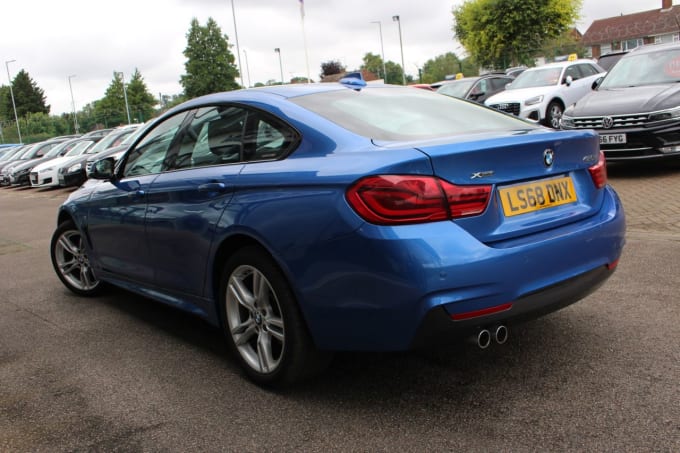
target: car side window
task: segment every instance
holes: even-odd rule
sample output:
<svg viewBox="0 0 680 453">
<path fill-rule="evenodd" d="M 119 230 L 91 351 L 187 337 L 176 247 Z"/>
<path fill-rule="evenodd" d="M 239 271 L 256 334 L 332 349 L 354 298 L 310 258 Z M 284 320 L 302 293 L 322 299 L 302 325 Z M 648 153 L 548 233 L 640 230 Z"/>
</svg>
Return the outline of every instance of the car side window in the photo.
<svg viewBox="0 0 680 453">
<path fill-rule="evenodd" d="M 599 73 L 599 71 L 593 66 L 589 64 L 580 64 L 579 66 L 578 64 L 579 70 L 580 70 L 583 77 L 587 77 L 595 75 Z"/>
<path fill-rule="evenodd" d="M 492 88 L 494 91 L 503 90 L 508 83 L 512 82 L 513 78 L 494 78 L 490 80 Z"/>
<path fill-rule="evenodd" d="M 297 139 L 297 134 L 293 129 L 271 116 L 260 112 L 249 112 L 248 131 L 244 138 L 245 156 L 245 161 L 259 161 L 274 160 L 280 158 L 287 153 L 292 145 Z"/>
<path fill-rule="evenodd" d="M 565 70 L 563 82 L 566 82 L 566 77 L 571 76 L 574 81 L 580 79 L 581 75 L 578 69 L 577 65 L 571 65 Z"/>
<path fill-rule="evenodd" d="M 188 113 L 184 112 L 166 119 L 151 130 L 141 141 L 136 147 L 127 154 L 123 173 L 123 177 L 137 176 L 158 173 L 166 169 L 166 160 L 168 153 L 176 135 Z"/>
<path fill-rule="evenodd" d="M 242 161 L 243 147 L 243 136 L 248 112 L 242 108 L 231 106 L 215 106 L 202 108 L 197 111 L 191 123 L 186 130 L 176 159 L 173 168 L 189 168 L 238 162 Z"/>
</svg>

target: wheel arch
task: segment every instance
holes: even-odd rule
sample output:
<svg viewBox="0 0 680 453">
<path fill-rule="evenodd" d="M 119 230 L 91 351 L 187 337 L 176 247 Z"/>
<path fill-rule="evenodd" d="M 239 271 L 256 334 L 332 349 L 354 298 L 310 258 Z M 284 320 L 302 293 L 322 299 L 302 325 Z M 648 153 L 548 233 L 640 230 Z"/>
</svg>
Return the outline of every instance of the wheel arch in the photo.
<svg viewBox="0 0 680 453">
<path fill-rule="evenodd" d="M 267 247 L 265 247 L 262 243 L 252 236 L 241 233 L 237 233 L 226 238 L 218 245 L 214 256 L 211 274 L 211 288 L 215 307 L 215 311 L 219 325 L 223 325 L 223 321 L 220 308 L 220 285 L 221 275 L 227 262 L 228 258 L 239 250 L 246 247 L 252 246 L 257 247 L 267 254 L 272 260 L 282 271 L 287 276 L 285 271 Z"/>
<path fill-rule="evenodd" d="M 546 108 L 544 117 L 548 118 L 547 117 L 548 111 L 548 107 L 554 102 L 556 102 L 560 104 L 564 112 L 565 108 L 565 103 L 563 99 L 562 98 L 558 96 L 554 96 L 554 97 L 550 99 L 550 101 L 546 104 Z"/>
<path fill-rule="evenodd" d="M 75 225 L 75 220 L 73 216 L 69 211 L 65 209 L 61 209 L 58 213 L 57 221 L 57 225 L 61 225 L 63 223 L 67 221 L 72 221 Z"/>
</svg>

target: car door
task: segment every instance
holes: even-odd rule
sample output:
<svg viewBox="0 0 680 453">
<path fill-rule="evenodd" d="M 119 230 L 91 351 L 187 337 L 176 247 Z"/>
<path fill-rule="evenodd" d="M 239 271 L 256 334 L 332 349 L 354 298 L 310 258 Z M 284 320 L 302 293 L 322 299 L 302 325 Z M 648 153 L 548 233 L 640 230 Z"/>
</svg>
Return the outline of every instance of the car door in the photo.
<svg viewBox="0 0 680 453">
<path fill-rule="evenodd" d="M 185 112 L 169 117 L 152 128 L 138 144 L 126 154 L 117 170 L 117 178 L 104 182 L 94 188 L 88 204 L 88 234 L 92 247 L 92 252 L 96 259 L 92 261 L 100 267 L 98 271 L 107 273 L 114 277 L 152 284 L 154 276 L 153 264 L 149 258 L 149 248 L 146 240 L 145 221 L 147 206 L 147 192 L 150 185 L 168 165 L 168 158 L 175 143 L 177 135 L 188 114 Z"/>
<path fill-rule="evenodd" d="M 576 102 L 588 93 L 592 89 L 591 84 L 598 75 L 594 75 L 589 71 L 594 71 L 594 67 L 584 63 L 577 63 L 569 66 L 565 71 L 563 80 L 566 81 L 567 76 L 571 76 L 572 80 L 571 84 L 564 89 L 564 93 L 565 108 Z M 587 76 L 583 73 L 591 74 L 591 76 Z"/>
<path fill-rule="evenodd" d="M 164 290 L 200 297 L 206 293 L 205 285 L 210 263 L 209 257 L 218 223 L 230 225 L 238 222 L 238 218 L 229 218 L 228 205 L 238 187 L 239 175 L 245 165 L 254 165 L 258 162 L 276 160 L 283 156 L 295 140 L 296 132 L 271 115 L 243 106 L 231 104 L 205 107 L 198 110 L 183 135 L 170 169 L 157 177 L 149 189 L 149 200 L 146 222 L 150 254 L 156 270 L 156 284 Z"/>
<path fill-rule="evenodd" d="M 191 122 L 183 132 L 179 145 L 168 170 L 157 177 L 149 188 L 146 227 L 150 255 L 154 266 L 156 285 L 166 290 L 199 296 L 203 295 L 204 271 L 215 227 L 233 194 L 236 179 L 243 166 L 244 145 L 243 137 L 247 119 L 247 109 L 228 105 L 203 107 L 194 112 Z"/>
</svg>

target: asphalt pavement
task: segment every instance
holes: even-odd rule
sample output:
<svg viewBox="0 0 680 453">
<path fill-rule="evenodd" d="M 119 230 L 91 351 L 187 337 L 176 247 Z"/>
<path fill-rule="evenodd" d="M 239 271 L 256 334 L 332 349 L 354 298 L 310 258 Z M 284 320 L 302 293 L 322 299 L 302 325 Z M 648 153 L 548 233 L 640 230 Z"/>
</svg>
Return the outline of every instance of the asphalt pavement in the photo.
<svg viewBox="0 0 680 453">
<path fill-rule="evenodd" d="M 628 221 L 627 245 L 616 273 L 597 293 L 559 312 L 513 329 L 507 344 L 482 350 L 466 343 L 427 352 L 391 354 L 339 353 L 326 373 L 315 380 L 283 392 L 266 391 L 246 381 L 218 331 L 198 319 L 122 290 L 93 299 L 75 297 L 62 286 L 51 268 L 48 249 L 57 207 L 67 195 L 67 190 L 0 189 L 0 452 L 120 451 L 467 451 L 545 451 L 680 452 L 680 194 L 680 162 L 648 165 L 610 166 L 610 182 L 623 199 Z"/>
</svg>

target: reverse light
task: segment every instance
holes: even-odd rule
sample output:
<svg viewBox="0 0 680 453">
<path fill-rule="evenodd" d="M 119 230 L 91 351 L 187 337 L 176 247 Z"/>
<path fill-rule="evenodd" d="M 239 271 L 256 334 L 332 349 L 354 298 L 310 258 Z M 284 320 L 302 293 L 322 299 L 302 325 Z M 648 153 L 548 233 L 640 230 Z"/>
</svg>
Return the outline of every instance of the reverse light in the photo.
<svg viewBox="0 0 680 453">
<path fill-rule="evenodd" d="M 481 214 L 485 210 L 490 198 L 491 185 L 477 185 L 463 186 L 455 185 L 436 177 L 408 175 L 381 175 L 367 177 L 358 181 L 347 190 L 346 197 L 350 205 L 362 218 L 371 223 L 385 225 L 391 225 L 421 223 L 466 217 Z"/>
<path fill-rule="evenodd" d="M 607 183 L 607 175 L 606 162 L 604 153 L 600 150 L 598 163 L 588 168 L 592 179 L 597 189 L 603 188 Z"/>
</svg>

